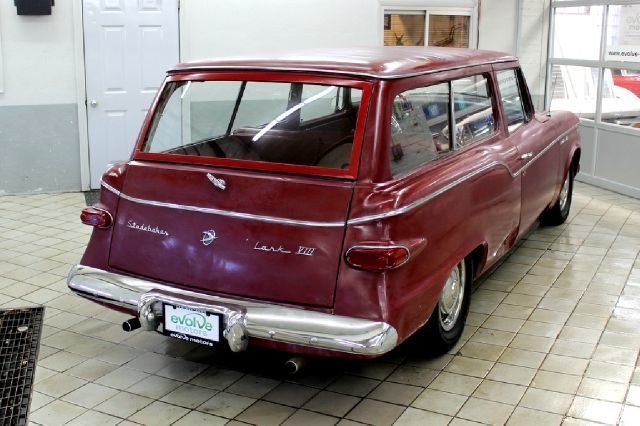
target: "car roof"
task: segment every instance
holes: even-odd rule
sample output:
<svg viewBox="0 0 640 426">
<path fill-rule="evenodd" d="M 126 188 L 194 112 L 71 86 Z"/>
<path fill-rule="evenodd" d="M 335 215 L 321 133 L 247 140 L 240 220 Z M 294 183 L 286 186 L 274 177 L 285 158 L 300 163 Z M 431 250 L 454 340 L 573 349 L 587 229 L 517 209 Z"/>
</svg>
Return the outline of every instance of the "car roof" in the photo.
<svg viewBox="0 0 640 426">
<path fill-rule="evenodd" d="M 436 47 L 394 47 L 346 48 L 331 48 L 281 53 L 271 55 L 257 56 L 222 57 L 214 59 L 183 63 L 173 68 L 169 73 L 208 70 L 251 70 L 316 72 L 331 74 L 343 74 L 384 79 L 394 79 L 415 76 L 444 70 L 462 68 L 477 65 L 502 62 L 517 61 L 517 58 L 505 53 L 472 49 Z"/>
</svg>

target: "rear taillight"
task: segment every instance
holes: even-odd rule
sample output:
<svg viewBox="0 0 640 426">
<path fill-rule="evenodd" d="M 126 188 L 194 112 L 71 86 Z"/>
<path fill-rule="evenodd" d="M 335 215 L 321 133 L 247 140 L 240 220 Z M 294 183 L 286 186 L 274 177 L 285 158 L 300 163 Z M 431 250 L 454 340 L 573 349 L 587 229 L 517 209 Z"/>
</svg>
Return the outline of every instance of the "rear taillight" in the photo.
<svg viewBox="0 0 640 426">
<path fill-rule="evenodd" d="M 106 210 L 91 206 L 83 209 L 80 216 L 82 223 L 87 225 L 94 226 L 100 228 L 107 228 L 111 226 L 113 222 L 113 218 L 111 214 Z"/>
<path fill-rule="evenodd" d="M 410 256 L 409 249 L 403 246 L 355 246 L 346 251 L 345 258 L 348 265 L 356 269 L 380 272 L 390 270 L 399 267 L 408 261 Z"/>
</svg>

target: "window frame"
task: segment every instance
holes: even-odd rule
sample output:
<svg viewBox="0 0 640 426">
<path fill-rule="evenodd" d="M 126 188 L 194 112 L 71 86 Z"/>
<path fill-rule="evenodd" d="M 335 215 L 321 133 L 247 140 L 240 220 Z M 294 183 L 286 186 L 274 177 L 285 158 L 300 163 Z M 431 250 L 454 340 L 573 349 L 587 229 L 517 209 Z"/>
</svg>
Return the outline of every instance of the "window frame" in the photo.
<svg viewBox="0 0 640 426">
<path fill-rule="evenodd" d="M 523 108 L 525 115 L 525 123 L 529 122 L 534 119 L 535 114 L 535 110 L 527 82 L 521 67 L 517 65 L 516 69 L 516 76 L 520 92 L 521 98 L 523 101 Z"/>
<path fill-rule="evenodd" d="M 302 74 L 289 72 L 269 71 L 245 71 L 241 72 L 225 71 L 179 72 L 170 74 L 165 80 L 152 103 L 138 137 L 132 156 L 132 160 L 139 160 L 164 163 L 173 163 L 189 165 L 216 166 L 242 170 L 274 172 L 345 179 L 356 180 L 360 169 L 360 159 L 364 141 L 364 136 L 368 112 L 371 102 L 374 83 L 370 81 L 361 80 L 346 76 Z M 339 169 L 315 166 L 213 157 L 193 156 L 188 155 L 147 152 L 142 150 L 153 124 L 154 114 L 161 105 L 166 87 L 171 82 L 191 81 L 238 81 L 277 82 L 344 86 L 362 89 L 362 100 L 358 112 L 349 169 Z"/>
<path fill-rule="evenodd" d="M 449 149 L 446 151 L 439 152 L 436 158 L 422 163 L 412 169 L 406 170 L 395 174 L 393 173 L 391 163 L 393 160 L 392 156 L 389 157 L 388 165 L 391 176 L 394 178 L 408 174 L 410 174 L 416 170 L 422 169 L 425 165 L 433 163 L 452 154 L 454 151 L 453 147 L 455 146 L 455 133 L 452 126 L 452 110 L 453 112 L 452 100 L 451 81 L 443 80 L 439 80 L 425 85 L 412 86 L 401 91 L 393 93 L 389 100 L 389 107 L 390 115 L 386 115 L 385 121 L 392 122 L 393 120 L 394 108 L 395 101 L 397 97 L 411 90 L 421 89 L 441 85 L 446 85 L 448 92 L 447 100 L 448 104 L 447 109 L 447 126 L 449 129 Z M 394 141 L 390 125 L 388 134 L 389 138 L 389 153 L 391 151 Z"/>
<path fill-rule="evenodd" d="M 351 87 L 339 86 L 337 93 L 342 95 L 342 99 L 339 94 L 336 98 L 336 103 L 334 111 L 329 114 L 320 116 L 305 120 L 303 119 L 302 115 L 303 109 L 299 111 L 299 128 L 313 127 L 334 119 L 338 116 L 347 114 L 348 108 L 353 108 L 353 104 L 351 101 Z M 342 104 L 342 108 L 338 109 L 337 104 L 341 100 Z M 345 96 L 346 89 L 349 89 L 349 97 Z"/>
<path fill-rule="evenodd" d="M 397 181 L 417 175 L 440 164 L 458 153 L 463 152 L 485 143 L 492 143 L 496 139 L 501 137 L 501 108 L 498 104 L 499 100 L 499 92 L 494 79 L 494 71 L 491 64 L 449 71 L 445 71 L 422 78 L 406 79 L 404 83 L 397 86 L 390 92 L 387 101 L 385 117 L 390 124 L 393 113 L 393 104 L 397 96 L 407 91 L 447 83 L 449 94 L 449 103 L 448 120 L 450 149 L 441 153 L 437 158 L 426 162 L 410 170 L 395 174 L 391 170 L 391 155 L 387 157 L 386 166 L 391 180 Z M 492 113 L 494 117 L 494 127 L 493 132 L 485 137 L 463 145 L 457 143 L 454 129 L 456 125 L 455 116 L 454 93 L 452 89 L 452 81 L 472 77 L 480 74 L 485 77 L 492 105 Z M 393 135 L 389 124 L 387 134 L 389 143 L 387 150 L 390 154 L 393 141 Z M 406 83 L 416 81 L 412 84 Z"/>
<path fill-rule="evenodd" d="M 603 87 L 606 69 L 625 69 L 640 72 L 640 62 L 618 61 L 607 59 L 606 55 L 608 38 L 610 6 L 640 5 L 640 1 L 620 0 L 552 0 L 550 6 L 549 45 L 547 52 L 546 78 L 544 104 L 545 110 L 549 111 L 553 97 L 551 80 L 553 66 L 575 66 L 598 69 L 598 75 L 596 81 L 596 98 L 594 119 L 579 117 L 580 123 L 591 127 L 604 129 L 633 136 L 638 136 L 640 129 L 629 126 L 610 123 L 602 120 Z M 553 47 L 553 38 L 555 33 L 556 19 L 556 9 L 585 6 L 602 6 L 603 8 L 599 54 L 597 59 L 572 59 L 556 57 Z"/>
<path fill-rule="evenodd" d="M 504 67 L 506 68 L 495 69 L 495 76 L 498 93 L 498 97 L 497 97 L 502 113 L 502 119 L 506 136 L 509 137 L 516 134 L 528 124 L 533 118 L 533 110 L 528 111 L 527 107 L 531 102 L 527 87 L 523 80 L 520 77 L 522 73 L 519 66 Z M 513 71 L 516 79 L 516 86 L 520 98 L 524 119 L 521 125 L 511 133 L 509 130 L 509 125 L 506 118 L 506 113 L 502 99 L 502 91 L 499 84 L 498 77 L 498 73 L 503 72 L 504 71 Z M 525 89 L 524 94 L 520 84 L 524 84 Z M 528 112 L 531 115 L 528 117 Z"/>
<path fill-rule="evenodd" d="M 458 144 L 456 138 L 455 143 L 455 147 L 454 151 L 458 151 L 463 150 L 470 146 L 472 146 L 491 138 L 500 132 L 500 108 L 497 104 L 497 98 L 496 94 L 498 93 L 494 85 L 493 74 L 492 72 L 483 72 L 479 73 L 475 73 L 464 76 L 466 77 L 455 78 L 451 80 L 451 90 L 450 88 L 452 110 L 456 109 L 455 108 L 454 102 L 453 81 L 468 77 L 472 77 L 478 75 L 482 75 L 487 83 L 488 92 L 488 98 L 491 99 L 493 118 L 494 116 L 494 125 L 493 132 L 485 137 L 466 144 Z M 455 121 L 455 111 L 452 115 L 453 124 L 449 127 L 457 125 Z"/>
<path fill-rule="evenodd" d="M 444 15 L 469 16 L 469 48 L 478 48 L 478 35 L 479 15 L 477 2 L 471 1 L 450 1 L 451 6 L 426 6 L 423 0 L 380 0 L 379 13 L 379 20 L 377 28 L 380 46 L 384 46 L 384 16 L 387 14 L 409 14 L 418 12 L 425 15 L 425 33 L 423 39 L 423 46 L 428 46 L 429 26 L 429 15 Z"/>
</svg>

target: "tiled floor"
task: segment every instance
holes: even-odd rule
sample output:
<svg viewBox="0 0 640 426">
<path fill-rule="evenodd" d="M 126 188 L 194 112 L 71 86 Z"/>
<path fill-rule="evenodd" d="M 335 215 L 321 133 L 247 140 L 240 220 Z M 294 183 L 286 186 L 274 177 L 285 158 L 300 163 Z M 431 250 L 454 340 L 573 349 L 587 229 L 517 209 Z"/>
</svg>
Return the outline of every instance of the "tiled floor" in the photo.
<svg viewBox="0 0 640 426">
<path fill-rule="evenodd" d="M 577 183 L 571 219 L 564 227 L 536 229 L 521 245 L 475 292 L 463 340 L 450 354 L 436 359 L 425 359 L 409 344 L 376 361 L 314 363 L 295 378 L 281 373 L 282 355 L 273 353 L 219 354 L 149 332 L 122 333 L 120 325 L 125 317 L 69 294 L 64 280 L 71 264 L 78 262 L 91 229 L 80 224 L 77 216 L 84 203 L 83 194 L 0 196 L 0 305 L 6 307 L 45 304 L 47 311 L 30 419 L 34 424 L 113 425 L 145 424 L 208 425 L 227 424 L 293 425 L 366 424 L 467 425 L 479 423 L 521 425 L 640 424 L 640 368 L 637 364 L 640 342 L 640 201 Z"/>
</svg>

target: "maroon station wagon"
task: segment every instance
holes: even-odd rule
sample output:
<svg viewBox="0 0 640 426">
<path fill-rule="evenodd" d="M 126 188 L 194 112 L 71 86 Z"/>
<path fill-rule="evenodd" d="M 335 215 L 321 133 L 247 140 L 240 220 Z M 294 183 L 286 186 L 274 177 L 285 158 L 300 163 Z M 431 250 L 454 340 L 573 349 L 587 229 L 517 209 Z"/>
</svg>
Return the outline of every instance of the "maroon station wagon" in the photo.
<svg viewBox="0 0 640 426">
<path fill-rule="evenodd" d="M 122 325 L 127 332 L 139 327 L 204 345 L 227 344 L 232 351 L 243 351 L 250 345 L 309 355 L 374 357 L 386 353 L 417 332 L 425 350 L 437 354 L 450 349 L 461 336 L 469 307 L 472 282 L 501 258 L 538 220 L 551 225 L 563 224 L 569 213 L 574 177 L 579 168 L 580 150 L 576 116 L 565 112 L 536 114 L 517 59 L 500 53 L 464 49 L 388 47 L 383 48 L 318 50 L 278 57 L 232 58 L 182 64 L 170 70 L 147 116 L 130 160 L 113 164 L 103 175 L 100 202 L 83 210 L 81 220 L 95 228 L 81 263 L 71 270 L 67 284 L 77 294 L 133 316 Z"/>
</svg>

